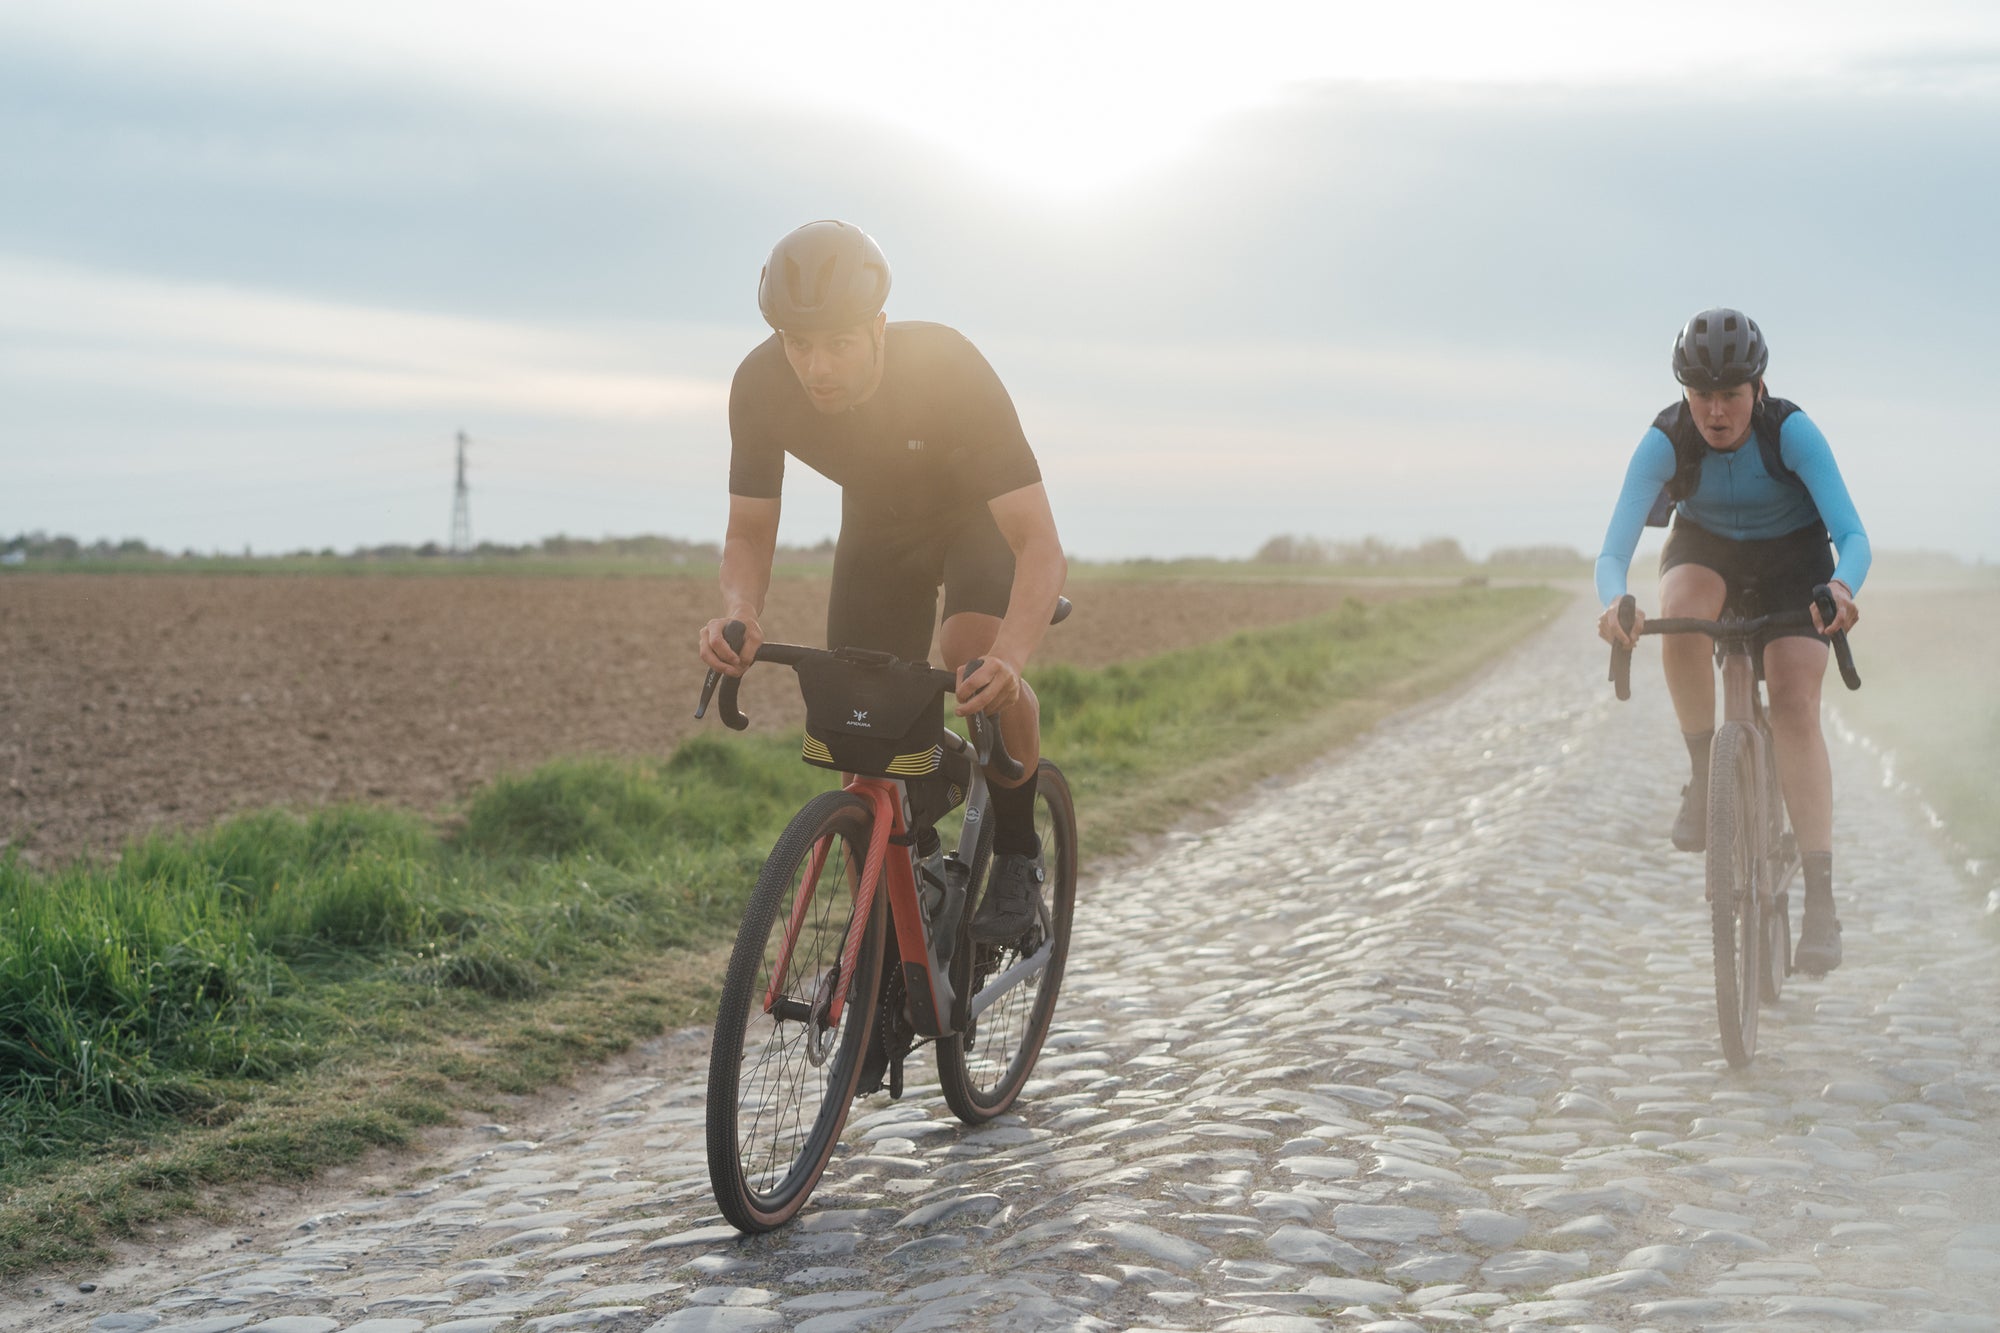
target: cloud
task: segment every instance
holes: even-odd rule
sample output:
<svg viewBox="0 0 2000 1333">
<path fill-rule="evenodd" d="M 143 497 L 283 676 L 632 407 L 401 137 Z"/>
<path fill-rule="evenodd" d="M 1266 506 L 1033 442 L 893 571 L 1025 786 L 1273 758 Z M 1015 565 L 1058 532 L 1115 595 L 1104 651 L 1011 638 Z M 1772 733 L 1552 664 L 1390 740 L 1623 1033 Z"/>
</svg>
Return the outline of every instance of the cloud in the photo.
<svg viewBox="0 0 2000 1333">
<path fill-rule="evenodd" d="M 763 333 L 750 300 L 758 262 L 776 235 L 811 216 L 850 216 L 878 235 L 897 269 L 893 315 L 954 323 L 986 351 L 1019 401 L 1076 550 L 1104 554 L 1249 551 L 1274 530 L 1594 544 L 1631 443 L 1672 389 L 1663 369 L 1668 336 L 1690 311 L 1722 301 L 1750 308 L 1773 338 L 1775 382 L 1826 424 L 1881 545 L 1935 543 L 1992 555 L 2000 472 L 1984 410 L 2000 260 L 1989 239 L 2000 156 L 2000 95 L 1959 77 L 1926 82 L 1919 50 L 1894 78 L 1681 79 L 1616 86 L 1315 84 L 1216 124 L 1202 144 L 1085 198 L 1054 202 L 995 187 L 936 149 L 834 103 L 818 116 L 668 98 L 644 105 L 336 63 L 301 79 L 290 66 L 124 63 L 49 43 L 0 43 L 0 153 L 9 164 L 9 204 L 0 221 L 0 460 L 34 457 L 44 481 L 9 498 L 44 526 L 153 532 L 138 490 L 117 524 L 92 515 L 115 501 L 120 461 L 161 440 L 226 486 L 257 457 L 276 496 L 303 455 L 352 458 L 340 484 L 360 494 L 396 439 L 515 438 L 480 457 L 482 494 L 519 500 L 481 509 L 481 532 L 518 538 L 624 524 L 712 537 L 719 525 L 728 375 Z M 381 513 L 358 504 L 317 514 L 315 544 L 388 539 Z M 803 476 L 786 518 L 816 539 L 835 511 Z M 58 440 L 87 484 L 53 480 L 47 440 Z M 407 511 L 434 527 L 446 512 L 433 495 Z"/>
<path fill-rule="evenodd" d="M 10 376 L 89 387 L 108 383 L 221 406 L 371 413 L 417 408 L 528 413 L 575 419 L 645 420 L 720 412 L 726 402 L 727 381 L 668 374 L 644 366 L 660 339 L 645 329 L 593 332 L 325 302 L 216 285 L 146 279 L 0 256 L 0 365 Z"/>
</svg>

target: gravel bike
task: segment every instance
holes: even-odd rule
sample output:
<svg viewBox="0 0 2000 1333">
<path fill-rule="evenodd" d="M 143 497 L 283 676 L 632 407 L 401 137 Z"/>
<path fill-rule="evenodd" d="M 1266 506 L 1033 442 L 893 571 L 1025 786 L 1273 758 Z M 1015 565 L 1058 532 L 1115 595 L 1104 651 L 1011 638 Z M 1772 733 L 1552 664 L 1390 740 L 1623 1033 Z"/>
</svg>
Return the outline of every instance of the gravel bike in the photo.
<svg viewBox="0 0 2000 1333">
<path fill-rule="evenodd" d="M 802 1208 L 835 1151 L 853 1099 L 886 1085 L 893 1098 L 903 1095 L 903 1060 L 918 1041 L 935 1042 L 941 1088 L 951 1109 L 967 1124 L 983 1123 L 1009 1109 L 1029 1078 L 1049 1029 L 1067 958 L 1076 891 L 1077 841 L 1073 802 L 1063 774 L 1045 758 L 1038 768 L 1034 821 L 1047 871 L 1035 922 L 1004 946 L 974 942 L 970 930 L 992 853 L 986 766 L 1011 779 L 1022 775 L 992 718 L 974 714 L 964 737 L 943 725 L 943 699 L 957 690 L 957 675 L 871 651 L 763 643 L 752 662 L 791 665 L 808 704 L 803 760 L 845 773 L 844 786 L 809 800 L 777 838 L 745 911 L 725 977 L 712 1043 L 706 1117 L 710 1176 L 722 1214 L 737 1229 L 754 1234 L 782 1226 Z M 731 730 L 749 725 L 738 706 L 739 677 L 722 677 L 718 709 Z M 720 673 L 710 671 L 695 716 L 703 718 Z M 743 626 L 732 621 L 724 638 L 740 651 Z M 1062 598 L 1053 620 L 1065 619 L 1070 604 Z"/>
<path fill-rule="evenodd" d="M 1813 624 L 1810 613 L 1801 609 L 1748 618 L 1665 618 L 1645 620 L 1641 635 L 1696 633 L 1711 636 L 1722 673 L 1723 720 L 1712 738 L 1707 813 L 1706 893 L 1711 913 L 1716 1001 L 1722 1050 L 1731 1067 L 1744 1067 L 1755 1055 L 1760 1002 L 1775 1003 L 1792 968 L 1789 887 L 1801 864 L 1795 838 L 1788 827 L 1764 696 L 1763 648 L 1779 631 Z M 1630 650 L 1613 645 L 1610 676 L 1619 700 L 1630 699 Z M 1829 635 L 1844 683 L 1852 691 L 1861 685 L 1844 631 Z M 1837 612 L 1829 588 L 1820 584 L 1812 594 L 1823 623 L 1831 624 Z M 1637 603 L 1629 594 L 1619 602 L 1620 626 L 1630 632 Z"/>
</svg>

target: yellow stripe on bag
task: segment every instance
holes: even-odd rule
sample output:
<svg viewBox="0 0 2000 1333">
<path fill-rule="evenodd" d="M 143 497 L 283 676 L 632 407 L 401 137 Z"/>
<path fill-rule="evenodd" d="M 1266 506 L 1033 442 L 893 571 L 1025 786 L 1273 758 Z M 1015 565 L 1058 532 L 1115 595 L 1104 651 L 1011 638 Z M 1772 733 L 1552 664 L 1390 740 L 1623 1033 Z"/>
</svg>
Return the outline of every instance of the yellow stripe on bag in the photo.
<svg viewBox="0 0 2000 1333">
<path fill-rule="evenodd" d="M 937 771 L 941 761 L 941 746 L 934 746 L 926 751 L 898 756 L 886 766 L 886 772 L 899 776 L 923 776 Z"/>
</svg>

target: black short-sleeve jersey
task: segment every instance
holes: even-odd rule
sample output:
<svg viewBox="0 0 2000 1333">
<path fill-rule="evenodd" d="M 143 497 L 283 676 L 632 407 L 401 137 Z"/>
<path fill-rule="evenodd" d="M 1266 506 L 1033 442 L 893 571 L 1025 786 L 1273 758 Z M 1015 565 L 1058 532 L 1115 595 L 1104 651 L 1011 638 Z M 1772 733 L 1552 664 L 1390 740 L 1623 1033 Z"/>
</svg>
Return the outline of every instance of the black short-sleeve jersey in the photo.
<svg viewBox="0 0 2000 1333">
<path fill-rule="evenodd" d="M 777 334 L 755 348 L 743 361 L 732 382 L 729 410 L 732 444 L 729 492 L 754 499 L 779 497 L 787 453 L 843 487 L 843 523 L 886 524 L 906 540 L 939 535 L 962 522 L 965 511 L 1042 479 L 1007 390 L 979 351 L 958 331 L 932 322 L 897 322 L 886 325 L 883 378 L 874 394 L 849 411 L 827 416 L 817 410 L 791 368 Z"/>
</svg>

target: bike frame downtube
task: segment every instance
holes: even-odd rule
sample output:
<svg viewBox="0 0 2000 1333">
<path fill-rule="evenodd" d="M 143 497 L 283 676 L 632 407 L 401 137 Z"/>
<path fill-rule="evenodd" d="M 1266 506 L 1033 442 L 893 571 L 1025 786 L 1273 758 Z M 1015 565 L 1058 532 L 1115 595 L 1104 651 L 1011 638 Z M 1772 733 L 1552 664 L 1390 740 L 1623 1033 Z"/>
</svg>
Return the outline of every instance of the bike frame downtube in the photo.
<svg viewBox="0 0 2000 1333">
<path fill-rule="evenodd" d="M 841 977 L 829 1007 L 828 1025 L 837 1026 L 845 1006 L 854 972 L 873 910 L 873 902 L 885 868 L 893 862 L 887 854 L 891 835 L 900 830 L 900 797 L 894 785 L 863 778 L 850 778 L 845 789 L 869 802 L 872 807 L 869 844 L 853 913 L 841 954 Z M 904 879 L 910 878 L 905 865 Z"/>
<path fill-rule="evenodd" d="M 1764 725 L 1754 651 L 1762 651 L 1747 645 L 1734 645 L 1725 655 L 1722 668 L 1723 725 L 1739 724 L 1746 728 L 1751 771 L 1750 779 L 1760 805 L 1775 786 L 1768 770 L 1776 762 Z M 1766 810 L 1758 828 L 1744 831 L 1752 840 L 1753 860 L 1759 870 L 1754 890 L 1767 900 L 1773 897 L 1773 821 L 1783 821 L 1782 797 L 1777 810 Z"/>
<path fill-rule="evenodd" d="M 1723 714 L 1724 721 L 1754 722 L 1756 709 L 1755 703 L 1756 675 L 1753 662 L 1747 645 L 1731 645 L 1725 652 L 1721 671 Z"/>
<path fill-rule="evenodd" d="M 829 1004 L 826 1022 L 837 1025 L 843 1012 L 876 895 L 887 877 L 892 923 L 897 932 L 898 952 L 912 998 L 913 1019 L 921 1036 L 940 1036 L 947 1030 L 955 998 L 941 969 L 935 967 L 908 858 L 888 855 L 892 836 L 906 835 L 902 788 L 896 781 L 851 776 L 845 788 L 871 805 L 870 841 L 856 893 L 854 909 L 840 955 L 840 979 Z M 788 922 L 763 1003 L 768 1013 L 781 997 L 796 947 L 832 842 L 824 839 L 814 849 Z M 977 834 L 976 825 L 969 822 L 961 837 L 962 857 L 969 860 Z M 983 776 L 974 768 L 975 791 L 983 796 Z"/>
<path fill-rule="evenodd" d="M 909 1002 L 912 1025 L 919 1036 L 936 1037 L 947 1031 L 953 1006 L 953 994 L 941 968 L 932 965 L 933 957 L 908 856 L 888 855 L 891 835 L 907 836 L 901 783 L 883 779 L 852 777 L 845 788 L 871 803 L 874 813 L 870 851 L 855 922 L 843 956 L 843 976 L 851 976 L 853 960 L 858 957 L 862 934 L 877 887 L 886 883 L 889 910 Z M 845 1001 L 845 980 L 835 1006 Z"/>
</svg>

